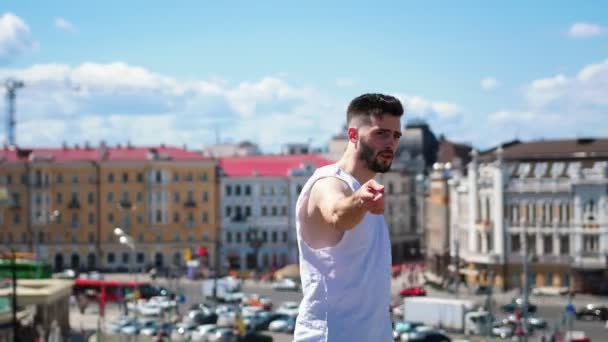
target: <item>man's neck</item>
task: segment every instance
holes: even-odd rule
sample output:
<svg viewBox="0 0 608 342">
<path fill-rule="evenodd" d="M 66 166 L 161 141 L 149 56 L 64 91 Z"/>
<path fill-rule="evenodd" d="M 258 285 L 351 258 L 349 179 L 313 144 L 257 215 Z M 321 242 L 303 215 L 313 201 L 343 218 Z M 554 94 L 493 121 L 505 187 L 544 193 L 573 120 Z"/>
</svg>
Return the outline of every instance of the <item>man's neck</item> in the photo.
<svg viewBox="0 0 608 342">
<path fill-rule="evenodd" d="M 367 166 L 363 160 L 359 160 L 353 151 L 348 148 L 347 149 L 341 158 L 336 164 L 338 166 L 346 172 L 353 176 L 359 183 L 359 184 L 363 184 L 371 179 L 375 178 L 376 173 L 370 170 Z"/>
</svg>

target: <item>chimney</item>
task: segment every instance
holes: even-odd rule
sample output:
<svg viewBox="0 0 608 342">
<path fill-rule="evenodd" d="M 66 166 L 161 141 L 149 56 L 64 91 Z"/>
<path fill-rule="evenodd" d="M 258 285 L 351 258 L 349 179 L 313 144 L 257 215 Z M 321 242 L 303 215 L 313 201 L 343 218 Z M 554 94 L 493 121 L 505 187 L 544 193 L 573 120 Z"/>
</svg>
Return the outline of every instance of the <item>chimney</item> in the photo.
<svg viewBox="0 0 608 342">
<path fill-rule="evenodd" d="M 84 148 L 87 150 L 89 150 L 91 147 L 88 141 L 85 141 Z"/>
<path fill-rule="evenodd" d="M 64 141 L 62 141 L 62 148 L 63 150 L 67 150 L 68 148 L 68 146 L 66 142 Z"/>
<path fill-rule="evenodd" d="M 102 140 L 99 144 L 99 159 L 106 159 L 108 155 L 108 148 L 106 142 Z"/>
<path fill-rule="evenodd" d="M 79 149 L 80 148 L 78 143 L 75 143 L 74 146 L 75 149 Z"/>
<path fill-rule="evenodd" d="M 127 147 L 128 149 L 132 149 L 133 147 L 133 145 L 132 145 L 130 140 L 128 140 L 127 143 Z"/>
</svg>

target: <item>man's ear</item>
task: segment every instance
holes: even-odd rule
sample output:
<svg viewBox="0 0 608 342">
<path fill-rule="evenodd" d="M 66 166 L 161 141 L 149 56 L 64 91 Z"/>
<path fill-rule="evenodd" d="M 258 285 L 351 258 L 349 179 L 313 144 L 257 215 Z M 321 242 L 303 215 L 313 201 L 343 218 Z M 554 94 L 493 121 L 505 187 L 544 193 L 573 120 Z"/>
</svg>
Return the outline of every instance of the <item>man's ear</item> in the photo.
<svg viewBox="0 0 608 342">
<path fill-rule="evenodd" d="M 349 140 L 350 141 L 354 143 L 357 143 L 358 137 L 358 132 L 357 128 L 350 127 L 349 129 L 348 127 L 348 132 L 347 132 Z"/>
</svg>

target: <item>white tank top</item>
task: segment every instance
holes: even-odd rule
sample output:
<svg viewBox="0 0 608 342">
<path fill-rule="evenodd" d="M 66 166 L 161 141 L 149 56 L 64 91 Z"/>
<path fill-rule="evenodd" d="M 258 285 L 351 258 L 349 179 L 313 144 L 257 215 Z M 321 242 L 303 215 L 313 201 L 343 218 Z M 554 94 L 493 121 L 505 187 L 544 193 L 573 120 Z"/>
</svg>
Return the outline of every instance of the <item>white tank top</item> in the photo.
<svg viewBox="0 0 608 342">
<path fill-rule="evenodd" d="M 356 179 L 334 164 L 318 168 L 304 186 L 296 204 L 296 225 L 303 298 L 300 305 L 294 333 L 294 341 L 335 342 L 347 341 L 386 342 L 392 341 L 392 327 L 390 317 L 390 285 L 391 247 L 388 231 L 383 215 L 366 214 L 360 223 L 352 229 L 345 232 L 342 238 L 335 246 L 316 249 L 311 248 L 302 238 L 301 231 L 306 208 L 312 186 L 317 180 L 327 177 L 335 177 L 344 181 L 354 193 L 361 186 Z"/>
</svg>

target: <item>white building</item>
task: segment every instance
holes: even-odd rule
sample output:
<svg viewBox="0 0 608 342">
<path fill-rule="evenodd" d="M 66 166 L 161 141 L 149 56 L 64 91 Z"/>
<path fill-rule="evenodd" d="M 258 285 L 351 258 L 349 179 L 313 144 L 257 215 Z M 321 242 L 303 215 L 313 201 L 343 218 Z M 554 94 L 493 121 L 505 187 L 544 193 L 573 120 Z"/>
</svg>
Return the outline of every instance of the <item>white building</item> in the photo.
<svg viewBox="0 0 608 342">
<path fill-rule="evenodd" d="M 608 275 L 606 271 L 608 258 L 608 140 L 579 139 L 518 143 L 478 155 L 474 154 L 465 176 L 455 174 L 450 182 L 450 226 L 452 239 L 450 248 L 453 258 L 457 253 L 464 262 L 462 273 L 466 274 L 470 283 L 483 283 L 492 279 L 497 287 L 512 288 L 521 286 L 523 275 L 522 271 L 523 255 L 526 247 L 529 255 L 529 281 L 532 286 L 570 286 L 579 291 L 599 293 L 608 293 Z"/>
<path fill-rule="evenodd" d="M 295 204 L 302 187 L 317 167 L 329 164 L 328 160 L 316 155 L 263 155 L 219 159 L 222 174 L 220 182 L 220 200 L 222 240 L 222 260 L 227 261 L 231 269 L 246 270 L 256 269 L 261 270 L 275 269 L 296 262 L 298 257 L 295 230 Z"/>
</svg>

